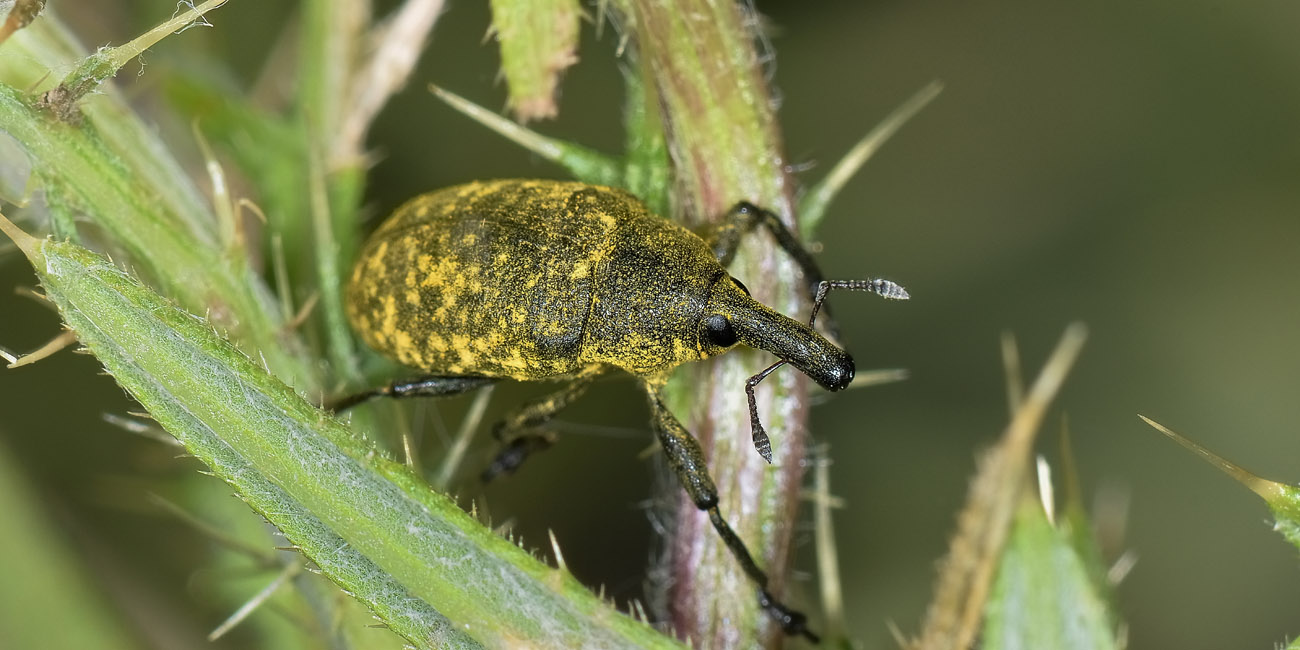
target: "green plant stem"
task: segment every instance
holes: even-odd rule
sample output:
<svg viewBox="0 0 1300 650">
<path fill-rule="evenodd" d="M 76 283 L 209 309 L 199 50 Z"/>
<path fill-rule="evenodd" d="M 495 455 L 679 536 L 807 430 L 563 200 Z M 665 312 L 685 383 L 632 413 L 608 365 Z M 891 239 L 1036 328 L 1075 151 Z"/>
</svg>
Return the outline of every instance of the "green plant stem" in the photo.
<svg viewBox="0 0 1300 650">
<path fill-rule="evenodd" d="M 676 202 L 681 217 L 695 226 L 720 217 L 740 199 L 756 202 L 789 219 L 792 215 L 791 185 L 784 168 L 784 156 L 763 73 L 754 50 L 750 16 L 742 5 L 726 0 L 632 0 L 622 5 L 650 88 L 655 87 L 671 158 L 675 164 Z M 782 594 L 789 557 L 789 541 L 799 493 L 806 432 L 806 378 L 795 372 L 778 372 L 759 388 L 760 416 L 773 436 L 775 464 L 768 466 L 751 446 L 744 381 L 771 360 L 752 352 L 733 352 L 711 363 L 697 364 L 677 373 L 677 382 L 669 385 L 669 405 L 704 447 L 721 499 L 721 511 L 770 575 L 773 593 Z M 678 498 L 679 520 L 670 542 L 673 583 L 668 599 L 674 628 L 704 648 L 744 648 L 777 645 L 781 633 L 758 607 L 755 588 L 711 529 L 707 519 L 684 497 Z M 756 299 L 787 313 L 797 313 L 806 303 L 799 274 L 789 261 L 754 238 L 744 244 L 729 270 L 748 285 Z"/>
</svg>

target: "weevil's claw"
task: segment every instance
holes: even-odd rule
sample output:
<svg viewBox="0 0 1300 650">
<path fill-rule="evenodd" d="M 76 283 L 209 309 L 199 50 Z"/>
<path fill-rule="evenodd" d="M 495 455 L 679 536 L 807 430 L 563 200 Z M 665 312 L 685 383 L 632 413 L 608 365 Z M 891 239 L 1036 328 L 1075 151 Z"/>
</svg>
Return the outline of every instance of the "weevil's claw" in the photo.
<svg viewBox="0 0 1300 650">
<path fill-rule="evenodd" d="M 780 625 L 784 633 L 791 636 L 800 635 L 816 645 L 820 642 L 820 637 L 807 627 L 807 619 L 805 615 L 787 607 L 775 599 L 764 589 L 759 589 L 759 603 L 766 613 Z"/>
<path fill-rule="evenodd" d="M 511 474 L 516 471 L 526 458 L 534 452 L 546 449 L 553 443 L 552 437 L 543 434 L 534 434 L 530 435 L 521 435 L 513 438 L 507 442 L 489 465 L 480 475 L 481 481 L 485 483 L 489 482 L 498 476 Z"/>
</svg>

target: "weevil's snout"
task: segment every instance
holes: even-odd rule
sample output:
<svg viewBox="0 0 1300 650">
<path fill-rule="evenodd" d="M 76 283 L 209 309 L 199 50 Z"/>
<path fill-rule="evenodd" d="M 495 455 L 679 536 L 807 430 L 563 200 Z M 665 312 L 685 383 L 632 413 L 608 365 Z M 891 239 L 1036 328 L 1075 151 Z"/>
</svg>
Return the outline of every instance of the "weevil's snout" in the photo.
<svg viewBox="0 0 1300 650">
<path fill-rule="evenodd" d="M 814 376 L 812 378 L 829 391 L 837 391 L 845 389 L 851 384 L 855 374 L 855 366 L 852 357 L 846 353 L 836 350 L 840 353 L 840 358 L 827 364 L 824 377 L 820 378 Z"/>
<path fill-rule="evenodd" d="M 847 388 L 854 378 L 855 366 L 851 356 L 806 325 L 762 308 L 748 313 L 752 318 L 736 317 L 732 319 L 739 342 L 772 353 L 794 367 L 827 390 L 838 391 Z"/>
<path fill-rule="evenodd" d="M 719 282 L 713 289 L 707 313 L 715 314 L 704 319 L 705 331 L 715 345 L 724 348 L 736 342 L 772 353 L 797 369 L 830 392 L 846 389 L 854 378 L 855 368 L 852 357 L 806 324 L 793 320 L 759 303 L 731 282 Z"/>
<path fill-rule="evenodd" d="M 823 340 L 825 346 L 816 346 L 812 349 L 819 353 L 803 355 L 793 355 L 783 358 L 825 389 L 831 391 L 838 391 L 847 388 L 853 380 L 855 372 L 855 365 L 851 355 Z"/>
</svg>

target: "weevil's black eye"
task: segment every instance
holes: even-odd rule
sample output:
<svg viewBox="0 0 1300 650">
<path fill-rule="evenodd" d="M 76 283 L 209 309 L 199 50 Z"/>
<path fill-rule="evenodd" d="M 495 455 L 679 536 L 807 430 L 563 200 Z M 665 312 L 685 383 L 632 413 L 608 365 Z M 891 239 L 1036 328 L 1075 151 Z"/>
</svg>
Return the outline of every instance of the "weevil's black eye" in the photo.
<svg viewBox="0 0 1300 650">
<path fill-rule="evenodd" d="M 724 316 L 715 314 L 704 319 L 703 323 L 706 336 L 711 343 L 717 346 L 725 348 L 735 344 L 737 341 L 737 336 L 729 320 Z"/>
<path fill-rule="evenodd" d="M 751 294 L 747 287 L 742 283 L 738 280 L 733 277 L 732 276 L 731 280 L 741 291 L 747 295 L 751 295 Z"/>
</svg>

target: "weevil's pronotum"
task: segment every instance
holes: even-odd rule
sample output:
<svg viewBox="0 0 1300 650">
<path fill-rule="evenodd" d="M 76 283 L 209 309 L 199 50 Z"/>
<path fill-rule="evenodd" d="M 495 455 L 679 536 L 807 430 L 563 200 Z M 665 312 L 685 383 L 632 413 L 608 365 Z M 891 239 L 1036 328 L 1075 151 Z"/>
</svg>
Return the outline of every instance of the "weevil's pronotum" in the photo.
<svg viewBox="0 0 1300 650">
<path fill-rule="evenodd" d="M 758 420 L 752 387 L 779 365 L 789 363 L 832 392 L 846 388 L 854 376 L 853 358 L 811 327 L 826 292 L 834 288 L 865 290 L 890 298 L 907 298 L 905 290 L 888 280 L 824 282 L 811 257 L 774 214 L 742 202 L 710 236 L 710 242 L 680 226 L 650 213 L 642 201 L 620 189 L 538 179 L 468 183 L 419 196 L 399 208 L 368 240 L 351 275 L 345 302 L 352 325 L 367 345 L 388 356 L 431 375 L 347 397 L 334 405 L 343 409 L 375 396 L 451 395 L 499 380 L 568 379 L 564 389 L 518 409 L 495 429 L 503 451 L 484 473 L 485 480 L 514 469 L 529 452 L 547 444 L 537 430 L 608 368 L 620 368 L 639 378 L 648 395 L 654 428 L 669 463 L 694 504 L 706 512 L 719 535 L 758 588 L 760 602 L 788 633 L 813 637 L 803 615 L 784 606 L 766 591 L 767 578 L 718 510 L 718 496 L 699 445 L 663 404 L 659 394 L 672 368 L 719 354 L 738 343 L 773 353 L 781 360 L 748 381 L 755 448 L 771 463 L 771 446 Z M 761 223 L 799 265 L 815 292 L 813 315 L 806 326 L 763 305 L 725 270 L 743 233 Z"/>
</svg>

